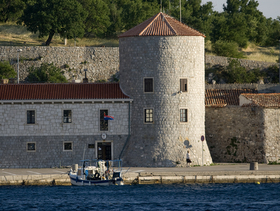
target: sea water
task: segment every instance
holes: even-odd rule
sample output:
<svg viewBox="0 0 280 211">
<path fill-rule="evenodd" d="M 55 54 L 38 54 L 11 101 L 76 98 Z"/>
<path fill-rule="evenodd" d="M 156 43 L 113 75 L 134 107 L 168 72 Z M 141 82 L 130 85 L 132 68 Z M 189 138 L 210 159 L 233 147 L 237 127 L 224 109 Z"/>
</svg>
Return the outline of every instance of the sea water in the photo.
<svg viewBox="0 0 280 211">
<path fill-rule="evenodd" d="M 113 186 L 94 186 L 88 187 L 66 186 L 0 186 L 0 210 L 94 210 L 187 210 L 255 210 L 280 210 L 280 184 L 192 184 L 156 185 L 135 185 Z"/>
</svg>

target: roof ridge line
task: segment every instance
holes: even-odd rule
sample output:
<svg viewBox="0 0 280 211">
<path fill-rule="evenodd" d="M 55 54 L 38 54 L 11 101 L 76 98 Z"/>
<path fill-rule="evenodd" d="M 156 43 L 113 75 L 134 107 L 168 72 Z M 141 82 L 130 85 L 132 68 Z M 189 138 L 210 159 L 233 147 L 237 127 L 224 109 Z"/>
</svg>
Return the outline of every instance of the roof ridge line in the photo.
<svg viewBox="0 0 280 211">
<path fill-rule="evenodd" d="M 176 35 L 178 35 L 176 30 L 172 27 L 168 20 L 164 17 L 164 14 L 163 16 L 169 26 L 173 31 L 175 34 Z M 168 17 L 173 18 L 171 16 Z M 180 23 L 181 23 L 181 22 L 180 21 Z"/>
<path fill-rule="evenodd" d="M 150 22 L 139 34 L 140 37 L 147 29 L 153 22 L 154 24 L 154 22 L 158 17 L 161 13 L 162 12 L 158 13 L 154 19 L 152 19 L 154 20 Z"/>
</svg>

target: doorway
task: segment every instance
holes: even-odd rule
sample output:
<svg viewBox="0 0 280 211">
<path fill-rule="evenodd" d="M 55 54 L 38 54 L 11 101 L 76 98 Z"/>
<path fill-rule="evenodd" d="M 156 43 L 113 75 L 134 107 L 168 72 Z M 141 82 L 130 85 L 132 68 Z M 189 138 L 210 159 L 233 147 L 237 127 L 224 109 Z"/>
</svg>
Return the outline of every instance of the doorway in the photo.
<svg viewBox="0 0 280 211">
<path fill-rule="evenodd" d="M 97 142 L 97 159 L 107 160 L 111 160 L 112 158 L 112 151 L 111 142 Z"/>
</svg>

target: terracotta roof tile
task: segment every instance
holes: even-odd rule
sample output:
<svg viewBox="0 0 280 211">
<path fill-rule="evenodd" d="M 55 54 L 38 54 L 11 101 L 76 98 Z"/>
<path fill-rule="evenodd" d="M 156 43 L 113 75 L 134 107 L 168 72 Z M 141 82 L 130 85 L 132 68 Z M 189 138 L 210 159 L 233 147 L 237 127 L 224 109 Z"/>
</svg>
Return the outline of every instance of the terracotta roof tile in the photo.
<svg viewBox="0 0 280 211">
<path fill-rule="evenodd" d="M 241 106 L 245 107 L 252 106 L 257 106 L 269 108 L 274 107 L 279 108 L 280 106 L 280 93 L 264 93 L 254 94 L 250 94 L 246 93 L 248 94 L 243 94 L 241 95 L 247 98 L 247 99 L 251 101 L 251 103 L 243 105 Z"/>
<path fill-rule="evenodd" d="M 229 105 L 239 105 L 239 98 L 240 94 L 245 93 L 255 93 L 258 91 L 251 89 L 237 89 L 229 90 L 213 89 L 209 89 L 205 91 L 205 105 L 208 107 L 223 107 Z"/>
<path fill-rule="evenodd" d="M 0 100 L 47 100 L 84 99 L 128 99 L 129 97 L 124 94 L 121 90 L 118 83 L 102 83 L 98 84 L 93 83 L 77 84 L 70 83 L 60 84 L 49 84 L 46 83 L 42 84 L 6 84 L 0 85 Z"/>
<path fill-rule="evenodd" d="M 119 36 L 119 38 L 125 37 L 140 36 L 201 36 L 205 37 L 205 35 L 190 27 L 167 15 L 163 13 L 158 13 L 158 14 L 152 17 L 138 25 L 127 31 Z"/>
</svg>

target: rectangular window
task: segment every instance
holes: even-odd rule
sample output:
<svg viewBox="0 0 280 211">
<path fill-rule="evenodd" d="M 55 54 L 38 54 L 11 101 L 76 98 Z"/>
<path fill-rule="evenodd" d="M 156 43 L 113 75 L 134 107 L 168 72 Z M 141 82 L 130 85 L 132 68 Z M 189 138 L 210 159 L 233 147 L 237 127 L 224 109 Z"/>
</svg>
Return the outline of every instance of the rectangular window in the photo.
<svg viewBox="0 0 280 211">
<path fill-rule="evenodd" d="M 180 79 L 180 91 L 185 92 L 187 92 L 187 79 Z"/>
<path fill-rule="evenodd" d="M 153 78 L 145 78 L 144 81 L 144 92 L 153 92 Z"/>
<path fill-rule="evenodd" d="M 91 148 L 89 149 L 94 148 L 95 148 L 95 144 L 88 144 L 88 148 Z"/>
<path fill-rule="evenodd" d="M 153 123 L 153 109 L 145 109 L 145 123 Z"/>
<path fill-rule="evenodd" d="M 187 122 L 187 109 L 180 109 L 180 122 Z"/>
<path fill-rule="evenodd" d="M 70 110 L 64 110 L 63 113 L 63 123 L 72 123 L 72 111 Z"/>
<path fill-rule="evenodd" d="M 108 115 L 108 110 L 100 110 L 100 131 L 108 131 L 108 120 L 104 120 L 104 114 Z"/>
<path fill-rule="evenodd" d="M 32 142 L 28 142 L 30 143 L 27 143 L 27 151 L 31 152 L 35 152 L 36 150 L 36 143 Z"/>
<path fill-rule="evenodd" d="M 73 143 L 71 142 L 64 142 L 63 145 L 63 150 L 66 151 L 72 151 L 73 149 Z"/>
<path fill-rule="evenodd" d="M 27 113 L 27 124 L 35 124 L 35 110 L 28 110 Z"/>
</svg>

